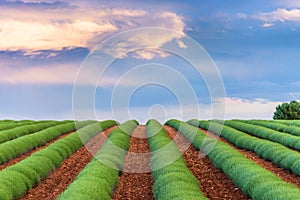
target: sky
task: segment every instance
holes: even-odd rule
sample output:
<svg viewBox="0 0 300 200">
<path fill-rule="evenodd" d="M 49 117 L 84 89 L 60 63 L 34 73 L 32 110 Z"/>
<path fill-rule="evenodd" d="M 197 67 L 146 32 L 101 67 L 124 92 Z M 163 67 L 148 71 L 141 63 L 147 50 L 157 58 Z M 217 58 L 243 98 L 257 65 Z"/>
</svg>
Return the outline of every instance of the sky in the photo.
<svg viewBox="0 0 300 200">
<path fill-rule="evenodd" d="M 248 0 L 244 1 L 236 0 L 169 1 L 165 0 L 155 2 L 147 0 L 143 1 L 131 0 L 104 1 L 88 0 L 84 1 L 74 0 L 0 0 L 0 119 L 64 119 L 95 118 L 99 120 L 115 118 L 119 121 L 124 121 L 129 118 L 134 118 L 144 123 L 148 118 L 156 118 L 163 122 L 171 117 L 186 120 L 193 118 L 208 119 L 215 117 L 229 119 L 271 119 L 276 105 L 281 103 L 300 99 L 300 77 L 298 72 L 300 68 L 300 2 L 296 0 Z M 102 76 L 89 68 L 89 62 L 103 70 L 100 60 L 91 60 L 100 48 L 99 44 L 105 54 L 109 54 L 115 60 L 106 69 Z M 199 71 L 188 59 L 166 50 L 176 48 L 180 52 L 189 52 L 188 57 L 199 59 L 206 66 Z M 172 32 L 138 32 L 146 27 L 158 28 Z M 202 46 L 203 52 L 192 49 L 190 40 Z M 209 89 L 224 90 L 225 96 L 221 92 L 216 95 Z M 128 31 L 132 35 L 139 33 L 134 37 L 124 37 Z M 115 37 L 116 43 L 104 43 Z M 85 78 L 83 82 L 77 82 L 83 73 Z M 77 102 L 81 105 L 90 102 L 88 106 L 77 107 Z M 80 94 L 76 93 L 78 88 L 85 88 Z M 133 47 L 134 51 L 126 52 Z"/>
</svg>

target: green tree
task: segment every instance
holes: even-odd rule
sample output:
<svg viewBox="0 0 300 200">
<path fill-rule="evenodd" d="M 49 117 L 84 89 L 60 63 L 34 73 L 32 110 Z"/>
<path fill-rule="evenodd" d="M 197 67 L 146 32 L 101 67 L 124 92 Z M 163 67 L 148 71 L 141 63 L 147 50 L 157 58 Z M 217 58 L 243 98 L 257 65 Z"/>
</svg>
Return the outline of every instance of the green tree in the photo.
<svg viewBox="0 0 300 200">
<path fill-rule="evenodd" d="M 300 103 L 296 101 L 292 101 L 289 103 L 284 103 L 276 107 L 276 111 L 274 112 L 273 119 L 290 120 L 300 119 Z"/>
</svg>

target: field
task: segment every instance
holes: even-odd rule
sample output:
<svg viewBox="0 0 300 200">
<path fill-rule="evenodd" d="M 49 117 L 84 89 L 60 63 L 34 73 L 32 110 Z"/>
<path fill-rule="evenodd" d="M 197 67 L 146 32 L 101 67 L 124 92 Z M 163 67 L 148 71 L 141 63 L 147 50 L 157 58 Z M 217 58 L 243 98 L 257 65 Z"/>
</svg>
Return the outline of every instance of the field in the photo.
<svg viewBox="0 0 300 200">
<path fill-rule="evenodd" d="M 61 200 L 132 199 L 160 199 L 165 200 L 182 199 L 186 200 L 215 199 L 233 200 L 256 199 L 281 200 L 300 199 L 300 121 L 276 120 L 246 120 L 210 121 L 192 120 L 184 122 L 173 119 L 161 124 L 155 120 L 149 120 L 146 125 L 141 125 L 133 119 L 121 124 L 112 120 L 99 122 L 95 121 L 38 121 L 24 120 L 20 121 L 6 120 L 0 121 L 0 200 L 25 199 L 35 200 L 40 199 L 46 200 L 55 199 Z"/>
</svg>

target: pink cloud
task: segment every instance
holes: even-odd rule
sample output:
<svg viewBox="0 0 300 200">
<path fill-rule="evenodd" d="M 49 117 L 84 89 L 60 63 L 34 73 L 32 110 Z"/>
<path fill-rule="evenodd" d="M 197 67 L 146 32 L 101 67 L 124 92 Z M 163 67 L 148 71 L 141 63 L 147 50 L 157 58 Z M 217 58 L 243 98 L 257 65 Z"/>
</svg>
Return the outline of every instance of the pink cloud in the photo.
<svg viewBox="0 0 300 200">
<path fill-rule="evenodd" d="M 129 29 L 142 27 L 158 27 L 171 29 L 183 34 L 185 25 L 182 17 L 172 12 L 157 12 L 153 13 L 140 9 L 102 8 L 102 9 L 90 7 L 73 7 L 49 9 L 29 7 L 23 8 L 0 7 L 1 16 L 0 21 L 0 50 L 7 51 L 15 51 L 22 50 L 29 54 L 42 50 L 60 50 L 64 48 L 82 47 L 92 49 L 101 41 L 109 35 Z M 158 48 L 164 44 L 174 39 L 174 35 L 157 35 L 153 34 L 151 39 L 143 37 L 138 38 L 135 42 L 146 45 L 149 43 L 154 44 Z M 140 54 L 140 58 L 149 59 L 150 54 Z M 23 2 L 40 2 L 42 1 L 26 0 Z"/>
</svg>

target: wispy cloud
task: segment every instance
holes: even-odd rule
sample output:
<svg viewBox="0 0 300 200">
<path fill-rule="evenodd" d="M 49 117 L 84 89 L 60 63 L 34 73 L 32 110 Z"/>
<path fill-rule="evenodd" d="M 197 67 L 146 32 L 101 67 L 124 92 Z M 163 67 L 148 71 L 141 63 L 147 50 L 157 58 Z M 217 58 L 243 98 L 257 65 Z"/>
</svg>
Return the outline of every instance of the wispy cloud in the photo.
<svg viewBox="0 0 300 200">
<path fill-rule="evenodd" d="M 271 27 L 275 25 L 272 23 L 265 23 L 261 26 L 264 27 Z"/>
<path fill-rule="evenodd" d="M 37 84 L 42 85 L 40 84 L 49 85 L 72 85 L 76 82 L 77 73 L 80 72 L 79 68 L 74 64 L 60 64 L 62 65 L 54 64 L 49 65 L 19 68 L 4 66 L 0 67 L 1 72 L 0 77 L 0 83 L 5 84 Z M 98 84 L 103 87 L 107 87 L 112 86 L 117 84 L 119 77 L 105 76 L 101 80 Z M 88 77 L 80 84 L 95 86 L 95 83 L 90 80 L 94 79 L 98 79 L 97 75 L 91 71 L 84 71 L 82 76 Z M 135 84 L 128 82 L 123 82 L 123 85 Z"/>
<path fill-rule="evenodd" d="M 30 3 L 54 3 L 58 1 L 59 0 L 8 0 L 11 2 L 15 2 Z"/>
<path fill-rule="evenodd" d="M 267 99 L 258 98 L 253 100 L 238 98 L 232 98 L 226 97 L 228 98 L 222 99 L 221 98 L 220 102 L 224 103 L 226 108 L 226 119 L 232 119 L 236 118 L 241 119 L 249 119 L 253 118 L 260 119 L 271 119 L 276 106 L 282 102 L 276 102 L 270 101 Z"/>
<path fill-rule="evenodd" d="M 170 55 L 166 52 L 161 50 L 153 49 L 149 50 L 151 49 L 145 49 L 143 50 L 139 50 L 134 53 L 136 54 L 133 54 L 133 57 L 136 58 L 150 60 L 154 58 L 155 57 L 159 57 L 164 58 Z"/>
<path fill-rule="evenodd" d="M 280 7 L 291 8 L 300 8 L 300 2 L 297 0 L 279 0 L 275 1 L 275 4 Z"/>
<path fill-rule="evenodd" d="M 249 16 L 245 13 L 237 13 L 237 17 L 241 19 L 247 19 L 248 17 Z"/>
<path fill-rule="evenodd" d="M 183 41 L 179 40 L 177 42 L 179 47 L 182 48 L 187 48 L 187 46 Z"/>
<path fill-rule="evenodd" d="M 271 24 L 269 23 L 280 21 L 280 22 L 293 21 L 299 22 L 300 20 L 300 9 L 291 9 L 289 10 L 284 8 L 280 8 L 271 12 L 263 12 L 253 16 L 254 19 L 260 20 L 266 22 L 267 24 Z"/>
<path fill-rule="evenodd" d="M 0 50 L 5 51 L 15 51 L 22 50 L 28 54 L 43 50 L 59 50 L 66 48 L 82 47 L 92 49 L 101 41 L 110 34 L 116 33 L 122 31 L 143 26 L 146 27 L 155 27 L 168 28 L 183 33 L 185 25 L 182 17 L 172 12 L 161 12 L 151 13 L 145 10 L 139 9 L 107 8 L 101 8 L 69 6 L 60 8 L 43 8 L 30 6 L 20 7 L 16 7 L 0 6 L 1 17 L 0 20 Z M 171 35 L 166 36 L 154 35 L 150 38 L 139 38 L 136 42 L 147 45 L 150 41 L 158 47 L 173 39 Z M 55 2 L 50 0 L 43 1 L 27 0 L 23 0 L 24 3 Z M 149 54 L 140 53 L 141 58 L 150 59 Z"/>
<path fill-rule="evenodd" d="M 0 79 L 0 83 L 13 84 L 69 84 L 74 82 L 78 68 L 76 66 L 68 65 L 60 66 L 62 65 L 54 65 L 56 66 L 33 67 L 28 67 L 20 69 L 20 68 L 7 67 L 1 66 L 0 68 L 1 72 Z"/>
<path fill-rule="evenodd" d="M 239 119 L 272 119 L 273 113 L 276 106 L 283 102 L 276 102 L 270 101 L 266 99 L 256 99 L 252 100 L 239 98 L 235 97 L 227 97 L 224 99 L 218 99 L 214 102 L 215 114 L 213 114 L 212 108 L 212 104 L 185 105 L 178 106 L 174 106 L 170 105 L 165 107 L 162 105 L 160 109 L 152 110 L 151 107 L 139 107 L 128 109 L 126 108 L 122 109 L 118 108 L 118 116 L 113 115 L 113 111 L 101 110 L 97 110 L 97 115 L 101 120 L 116 117 L 119 122 L 120 121 L 126 121 L 129 115 L 132 118 L 138 119 L 141 123 L 145 123 L 148 119 L 153 118 L 159 119 L 161 123 L 164 123 L 166 120 L 174 118 L 183 120 L 187 120 L 195 118 L 198 119 L 210 119 L 213 117 L 220 119 Z M 225 117 L 223 111 L 225 105 Z M 196 112 L 198 107 L 199 112 L 200 113 Z"/>
</svg>

